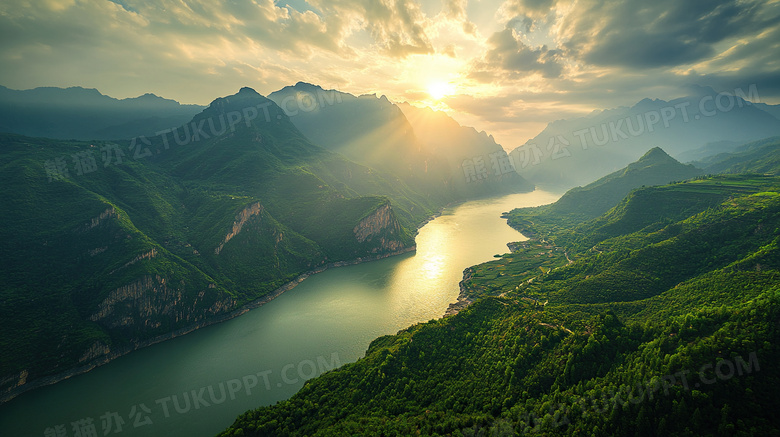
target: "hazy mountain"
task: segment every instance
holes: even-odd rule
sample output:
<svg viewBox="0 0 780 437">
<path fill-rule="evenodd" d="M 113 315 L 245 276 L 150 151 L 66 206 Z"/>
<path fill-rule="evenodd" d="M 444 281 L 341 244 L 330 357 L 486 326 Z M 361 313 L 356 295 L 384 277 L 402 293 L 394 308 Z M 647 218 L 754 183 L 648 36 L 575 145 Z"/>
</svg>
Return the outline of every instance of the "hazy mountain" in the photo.
<svg viewBox="0 0 780 437">
<path fill-rule="evenodd" d="M 683 165 L 668 155 L 660 148 L 656 147 L 650 150 L 637 161 L 618 171 L 603 177 L 583 187 L 576 187 L 565 193 L 558 201 L 551 205 L 552 212 L 567 214 L 581 214 L 590 218 L 603 214 L 613 207 L 633 189 L 642 186 L 649 186 L 666 184 L 674 181 L 685 180 L 704 173 L 692 165 Z"/>
<path fill-rule="evenodd" d="M 731 152 L 744 143 L 740 142 L 728 141 L 716 141 L 707 144 L 699 148 L 682 152 L 674 157 L 681 162 L 689 162 L 703 160 L 703 159 L 723 153 Z"/>
<path fill-rule="evenodd" d="M 466 194 L 496 194 L 512 190 L 517 191 L 525 191 L 532 187 L 530 183 L 518 175 L 513 169 L 511 161 L 501 145 L 495 142 L 492 136 L 471 127 L 462 126 L 445 113 L 427 108 L 420 108 L 402 102 L 399 106 L 412 126 L 417 137 L 426 147 L 447 164 L 449 171 L 453 176 L 451 184 L 457 190 Z M 478 166 L 482 164 L 484 170 L 483 177 L 474 181 L 474 174 L 469 173 Z"/>
<path fill-rule="evenodd" d="M 414 191 L 396 179 L 385 179 L 375 171 L 309 142 L 276 104 L 245 87 L 237 94 L 217 99 L 187 124 L 146 141 L 96 142 L 60 141 L 5 134 L 0 137 L 0 176 L 4 189 L 0 202 L 0 251 L 3 297 L 0 301 L 0 379 L 4 395 L 40 378 L 77 367 L 98 364 L 152 341 L 221 319 L 306 272 L 323 267 L 327 263 L 388 255 L 413 248 L 415 227 L 448 201 Z"/>
<path fill-rule="evenodd" d="M 422 146 L 401 110 L 384 96 L 368 95 L 356 96 L 334 90 L 324 90 L 320 87 L 299 81 L 295 86 L 288 86 L 267 96 L 285 110 L 293 124 L 314 143 L 339 153 L 356 162 L 384 171 L 406 179 L 423 177 L 427 170 L 426 163 L 432 159 L 431 153 Z"/>
<path fill-rule="evenodd" d="M 583 187 L 576 187 L 568 191 L 555 203 L 538 207 L 516 209 L 505 215 L 508 219 L 508 223 L 528 235 L 547 235 L 564 224 L 571 225 L 591 220 L 605 213 L 614 207 L 634 189 L 644 186 L 662 185 L 675 181 L 686 180 L 705 173 L 692 165 L 684 165 L 673 159 L 660 148 L 656 147 L 648 151 L 637 161 L 618 171 L 603 177 Z"/>
<path fill-rule="evenodd" d="M 779 120 L 780 120 L 780 105 L 771 105 L 764 103 L 754 103 L 754 106 L 772 115 Z"/>
<path fill-rule="evenodd" d="M 64 88 L 45 87 L 26 90 L 13 90 L 0 86 L 0 132 L 5 132 L 38 137 L 87 140 L 98 139 L 121 139 L 144 135 L 152 135 L 156 132 L 182 125 L 204 108 L 197 105 L 182 105 L 175 101 L 162 98 L 152 94 L 145 94 L 135 98 L 117 99 L 101 94 L 98 90 L 78 87 Z"/>
<path fill-rule="evenodd" d="M 698 87 L 694 95 L 669 101 L 644 99 L 629 109 L 624 107 L 595 112 L 589 116 L 552 122 L 536 137 L 511 152 L 517 171 L 533 183 L 567 188 L 585 183 L 602 175 L 619 169 L 638 158 L 651 147 L 661 147 L 673 156 L 679 156 L 685 152 L 698 149 L 717 140 L 742 143 L 780 134 L 780 120 L 737 95 L 718 93 L 709 88 Z"/>
<path fill-rule="evenodd" d="M 701 168 L 708 173 L 747 173 L 770 174 L 780 174 L 780 137 L 773 137 L 766 139 L 746 144 L 735 149 L 730 153 L 724 153 L 709 157 L 693 164 Z"/>
<path fill-rule="evenodd" d="M 341 154 L 359 163 L 393 174 L 409 184 L 434 193 L 446 194 L 457 200 L 480 195 L 527 191 L 533 188 L 528 182 L 510 175 L 511 167 L 506 155 L 491 158 L 492 153 L 504 151 L 485 135 L 459 125 L 446 115 L 423 111 L 403 110 L 383 96 L 367 95 L 357 96 L 332 90 L 324 90 L 318 86 L 301 82 L 268 95 L 290 115 L 290 120 L 313 142 Z M 465 170 L 462 164 L 469 159 Z"/>
</svg>

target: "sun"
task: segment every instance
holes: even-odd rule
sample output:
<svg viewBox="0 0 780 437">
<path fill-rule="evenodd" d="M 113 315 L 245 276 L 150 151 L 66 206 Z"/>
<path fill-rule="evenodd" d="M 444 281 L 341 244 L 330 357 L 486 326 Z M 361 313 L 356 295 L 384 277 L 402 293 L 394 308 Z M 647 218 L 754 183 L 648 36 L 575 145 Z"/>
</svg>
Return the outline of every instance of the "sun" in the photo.
<svg viewBox="0 0 780 437">
<path fill-rule="evenodd" d="M 439 100 L 446 96 L 453 94 L 455 90 L 453 85 L 451 83 L 440 81 L 436 81 L 428 84 L 427 89 L 428 94 L 435 100 Z"/>
</svg>

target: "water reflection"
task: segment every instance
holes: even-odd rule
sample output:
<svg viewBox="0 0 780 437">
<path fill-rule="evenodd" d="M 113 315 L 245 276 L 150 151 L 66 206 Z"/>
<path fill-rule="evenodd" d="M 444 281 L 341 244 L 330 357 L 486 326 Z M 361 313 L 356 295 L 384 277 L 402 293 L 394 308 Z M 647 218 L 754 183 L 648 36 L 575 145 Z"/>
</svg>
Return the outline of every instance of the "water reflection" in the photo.
<svg viewBox="0 0 780 437">
<path fill-rule="evenodd" d="M 359 265 L 330 270 L 313 276 L 272 302 L 235 319 L 133 353 L 84 375 L 25 394 L 0 408 L 0 436 L 42 435 L 47 427 L 63 424 L 70 430 L 71 422 L 91 417 L 99 424 L 101 415 L 108 411 L 121 413 L 126 419 L 131 407 L 142 402 L 152 409 L 153 426 L 123 429 L 121 437 L 187 435 L 214 435 L 229 425 L 239 413 L 289 397 L 301 387 L 308 371 L 298 374 L 298 365 L 337 356 L 341 364 L 359 359 L 372 339 L 442 315 L 450 303 L 456 301 L 463 268 L 492 259 L 493 254 L 507 252 L 506 242 L 522 240 L 521 235 L 507 226 L 499 214 L 519 206 L 534 206 L 555 201 L 556 195 L 539 191 L 468 203 L 450 210 L 421 229 L 417 238 L 418 252 Z M 260 384 L 249 395 L 244 394 L 219 405 L 165 417 L 156 401 L 244 377 L 269 371 L 270 383 L 267 390 Z M 288 369 L 288 376 L 296 376 L 294 384 L 282 379 L 284 369 Z"/>
</svg>

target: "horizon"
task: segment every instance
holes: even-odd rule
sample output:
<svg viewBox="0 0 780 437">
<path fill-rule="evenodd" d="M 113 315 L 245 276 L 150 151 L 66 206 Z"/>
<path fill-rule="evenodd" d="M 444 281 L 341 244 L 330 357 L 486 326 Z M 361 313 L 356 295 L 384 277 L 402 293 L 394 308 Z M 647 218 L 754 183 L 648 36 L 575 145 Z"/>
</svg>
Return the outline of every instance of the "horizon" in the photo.
<svg viewBox="0 0 780 437">
<path fill-rule="evenodd" d="M 205 105 L 246 85 L 264 96 L 283 87 L 301 81 L 359 96 L 369 94 L 445 112 L 461 124 L 489 133 L 508 151 L 523 144 L 552 121 L 588 115 L 594 111 L 633 105 L 645 98 L 668 100 L 685 96 L 690 86 L 711 87 L 720 93 L 755 87 L 762 103 L 780 103 L 780 66 L 773 56 L 780 38 L 780 3 L 767 1 L 711 3 L 683 6 L 671 1 L 650 5 L 627 1 L 593 2 L 490 0 L 475 2 L 460 0 L 364 4 L 356 1 L 329 3 L 321 0 L 265 1 L 251 4 L 142 2 L 127 0 L 75 2 L 52 0 L 33 7 L 14 2 L 0 7 L 0 19 L 7 36 L 0 45 L 0 57 L 6 66 L 0 74 L 0 83 L 11 89 L 81 86 L 121 100 L 149 93 L 185 104 Z"/>
<path fill-rule="evenodd" d="M 513 147 L 508 147 L 503 143 L 490 131 L 466 124 L 457 119 L 455 114 L 449 111 L 419 102 L 395 101 L 383 94 L 374 93 L 366 94 L 354 94 L 338 89 L 330 89 L 314 84 L 303 81 L 299 81 L 294 84 L 287 85 L 267 93 L 260 92 L 249 86 L 240 86 L 235 93 L 217 96 L 205 103 L 185 103 L 169 97 L 148 92 L 136 96 L 120 97 L 110 95 L 97 88 L 78 85 L 67 87 L 43 86 L 26 89 L 14 89 L 0 84 L 0 86 L 13 91 L 32 91 L 38 89 L 79 89 L 87 91 L 95 91 L 105 97 L 120 101 L 136 99 L 146 96 L 153 96 L 163 100 L 172 101 L 181 106 L 201 106 L 206 110 L 215 100 L 236 94 L 246 87 L 267 99 L 269 95 L 289 87 L 294 87 L 300 84 L 316 87 L 326 92 L 333 91 L 350 95 L 357 98 L 362 97 L 373 97 L 377 99 L 386 98 L 394 105 L 406 104 L 419 108 L 427 109 L 447 115 L 462 126 L 467 128 L 471 128 L 481 134 L 485 134 L 490 137 L 508 153 L 517 147 L 523 147 L 524 143 Z M 739 88 L 732 91 L 717 90 L 710 87 L 695 85 L 691 89 L 702 89 L 713 94 L 741 98 L 749 103 L 766 103 L 759 95 L 754 84 L 747 91 Z M 673 97 L 666 100 L 657 98 L 647 97 L 633 103 L 610 108 L 597 108 L 586 114 L 579 114 L 567 120 L 596 115 L 611 110 L 625 108 L 632 108 L 646 100 L 670 102 L 682 98 L 697 97 L 693 92 L 689 94 Z M 564 119 L 549 120 L 534 136 L 529 137 L 528 141 L 541 134 L 550 124 Z"/>
</svg>

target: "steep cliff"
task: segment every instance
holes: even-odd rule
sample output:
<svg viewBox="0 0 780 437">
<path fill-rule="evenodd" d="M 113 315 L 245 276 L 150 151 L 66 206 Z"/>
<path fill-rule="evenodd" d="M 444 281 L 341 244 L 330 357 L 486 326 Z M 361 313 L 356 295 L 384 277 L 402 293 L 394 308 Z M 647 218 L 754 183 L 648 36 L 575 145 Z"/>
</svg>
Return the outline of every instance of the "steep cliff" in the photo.
<svg viewBox="0 0 780 437">
<path fill-rule="evenodd" d="M 402 229 L 392 209 L 391 205 L 388 203 L 381 206 L 364 218 L 354 227 L 353 232 L 356 240 L 360 243 L 369 243 L 374 245 L 370 253 L 395 252 L 405 247 L 405 243 L 402 237 Z"/>
<path fill-rule="evenodd" d="M 105 299 L 99 304 L 96 312 L 89 316 L 89 319 L 109 328 L 133 328 L 141 331 L 152 328 L 158 328 L 165 324 L 171 325 L 183 322 L 190 324 L 202 322 L 209 317 L 233 310 L 237 300 L 230 298 L 217 298 L 211 297 L 206 305 L 206 293 L 215 294 L 214 288 L 201 290 L 189 299 L 184 296 L 185 290 L 183 281 L 177 284 L 172 284 L 163 277 L 147 275 L 133 282 L 111 291 Z"/>
</svg>

